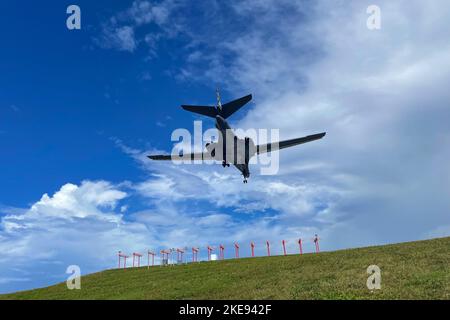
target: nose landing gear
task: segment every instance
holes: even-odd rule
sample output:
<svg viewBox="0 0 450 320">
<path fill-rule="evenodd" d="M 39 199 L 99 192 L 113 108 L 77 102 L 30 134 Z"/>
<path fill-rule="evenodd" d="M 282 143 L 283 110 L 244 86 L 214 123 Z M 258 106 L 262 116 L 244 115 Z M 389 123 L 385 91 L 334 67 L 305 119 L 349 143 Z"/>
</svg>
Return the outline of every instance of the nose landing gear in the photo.
<svg viewBox="0 0 450 320">
<path fill-rule="evenodd" d="M 243 183 L 246 183 L 244 184 L 248 183 L 247 178 L 249 178 L 250 174 L 249 172 L 244 172 L 243 175 L 244 178 Z"/>
<path fill-rule="evenodd" d="M 223 160 L 222 165 L 224 167 L 230 167 L 230 165 L 228 162 L 227 164 L 225 160 Z"/>
</svg>

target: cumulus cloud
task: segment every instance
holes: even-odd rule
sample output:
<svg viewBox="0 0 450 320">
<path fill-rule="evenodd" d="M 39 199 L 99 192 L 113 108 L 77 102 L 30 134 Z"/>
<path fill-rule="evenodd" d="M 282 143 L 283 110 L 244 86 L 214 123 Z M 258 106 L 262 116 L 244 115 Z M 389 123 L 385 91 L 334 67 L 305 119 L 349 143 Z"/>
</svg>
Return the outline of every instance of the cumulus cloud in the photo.
<svg viewBox="0 0 450 320">
<path fill-rule="evenodd" d="M 69 183 L 61 187 L 61 189 L 51 197 L 46 194 L 42 196 L 41 200 L 34 204 L 27 214 L 30 216 L 57 218 L 84 218 L 90 216 L 102 217 L 103 213 L 99 211 L 99 207 L 114 209 L 118 201 L 128 196 L 125 192 L 116 189 L 110 183 L 103 181 L 95 182 L 85 181 L 79 186 Z"/>
<path fill-rule="evenodd" d="M 33 280 L 25 281 L 19 285 L 29 287 L 31 282 L 34 286 L 46 284 L 62 278 L 66 267 L 71 264 L 77 264 L 86 272 L 92 271 L 112 266 L 115 251 L 121 248 L 129 249 L 138 243 L 143 245 L 151 240 L 151 236 L 146 233 L 144 226 L 123 220 L 122 214 L 116 211 L 116 205 L 127 197 L 127 193 L 116 186 L 104 181 L 85 181 L 78 186 L 70 183 L 63 186 L 51 196 L 44 194 L 40 200 L 35 203 L 28 209 L 10 212 L 7 207 L 2 210 L 5 214 L 0 220 L 0 249 L 3 253 L 0 259 L 0 266 L 6 291 L 8 287 L 7 279 L 16 279 L 24 276 L 16 270 L 24 269 L 28 272 L 25 278 Z"/>
</svg>

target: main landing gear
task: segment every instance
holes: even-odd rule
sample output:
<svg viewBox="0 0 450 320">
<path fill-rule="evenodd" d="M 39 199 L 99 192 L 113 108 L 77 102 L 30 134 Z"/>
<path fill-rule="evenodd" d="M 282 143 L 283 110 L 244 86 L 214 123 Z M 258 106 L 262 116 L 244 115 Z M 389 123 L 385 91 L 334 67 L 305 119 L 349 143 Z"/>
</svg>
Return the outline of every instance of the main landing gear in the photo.
<svg viewBox="0 0 450 320">
<path fill-rule="evenodd" d="M 243 183 L 248 183 L 247 178 L 244 178 Z"/>
<path fill-rule="evenodd" d="M 228 162 L 227 164 L 225 160 L 223 160 L 222 165 L 224 167 L 230 167 L 230 165 Z"/>
</svg>

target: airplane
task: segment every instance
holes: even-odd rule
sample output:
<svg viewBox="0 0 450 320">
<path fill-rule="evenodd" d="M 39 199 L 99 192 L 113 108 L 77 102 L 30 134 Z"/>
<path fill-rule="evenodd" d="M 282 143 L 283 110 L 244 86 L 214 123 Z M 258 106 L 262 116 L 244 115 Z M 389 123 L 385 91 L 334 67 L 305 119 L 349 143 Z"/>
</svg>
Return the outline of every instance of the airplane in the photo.
<svg viewBox="0 0 450 320">
<path fill-rule="evenodd" d="M 240 171 L 244 178 L 243 182 L 247 184 L 247 180 L 250 176 L 249 165 L 249 159 L 255 155 L 263 153 L 270 152 L 317 140 L 323 138 L 326 134 L 326 132 L 310 135 L 303 137 L 280 141 L 279 142 L 256 145 L 251 138 L 247 137 L 243 139 L 238 138 L 233 132 L 226 119 L 228 118 L 251 100 L 253 96 L 250 94 L 222 105 L 219 91 L 217 89 L 217 102 L 216 106 L 185 105 L 180 106 L 185 110 L 215 119 L 215 126 L 219 133 L 219 137 L 218 142 L 206 143 L 206 151 L 188 154 L 172 155 L 149 155 L 148 158 L 155 160 L 171 160 L 175 161 L 188 159 L 193 160 L 211 160 L 222 161 L 222 167 L 229 167 L 231 163 Z"/>
</svg>

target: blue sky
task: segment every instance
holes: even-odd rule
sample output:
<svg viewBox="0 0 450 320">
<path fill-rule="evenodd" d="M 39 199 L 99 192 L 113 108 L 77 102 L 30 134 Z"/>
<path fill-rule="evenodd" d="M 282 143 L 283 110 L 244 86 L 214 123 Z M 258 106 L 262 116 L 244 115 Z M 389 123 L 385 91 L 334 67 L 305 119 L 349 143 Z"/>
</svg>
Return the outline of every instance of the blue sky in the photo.
<svg viewBox="0 0 450 320">
<path fill-rule="evenodd" d="M 116 266 L 116 250 L 128 252 L 179 246 L 231 244 L 257 242 L 257 252 L 262 255 L 265 239 L 277 243 L 286 238 L 291 252 L 296 249 L 295 239 L 306 238 L 306 251 L 312 251 L 311 237 L 318 232 L 325 250 L 444 236 L 450 234 L 448 191 L 450 184 L 449 92 L 447 88 L 450 79 L 449 2 L 377 1 L 382 13 L 381 29 L 373 31 L 366 27 L 368 1 L 227 1 L 191 2 L 179 0 L 139 1 L 77 1 L 82 13 L 82 30 L 69 31 L 65 26 L 67 2 L 30 2 L 28 8 L 13 2 L 1 3 L 0 100 L 0 252 L 0 293 L 64 282 L 67 265 L 78 264 L 83 274 Z M 153 152 L 171 152 L 170 133 L 177 128 L 192 129 L 195 116 L 180 110 L 179 104 L 215 102 L 214 88 L 221 87 L 224 101 L 253 92 L 254 101 L 230 119 L 233 126 L 243 128 L 278 128 L 283 139 L 324 131 L 329 132 L 324 140 L 280 153 L 281 168 L 277 176 L 260 176 L 255 167 L 246 186 L 236 170 L 219 166 L 177 166 L 170 163 L 153 163 L 144 156 Z M 204 129 L 214 124 L 204 119 Z M 242 244 L 243 256 L 250 250 Z"/>
<path fill-rule="evenodd" d="M 203 84 L 184 84 L 174 81 L 172 77 L 164 75 L 165 71 L 179 67 L 180 63 L 176 56 L 162 55 L 153 61 L 145 62 L 146 53 L 144 49 L 134 55 L 121 51 L 105 51 L 95 46 L 93 38 L 98 36 L 100 25 L 109 15 L 111 11 L 120 11 L 128 6 L 104 10 L 105 5 L 98 6 L 88 2 L 78 4 L 82 7 L 83 30 L 70 32 L 65 26 L 67 2 L 59 5 L 42 5 L 27 11 L 17 4 L 3 4 L 2 12 L 9 12 L 2 21 L 2 38 L 6 43 L 2 50 L 2 141 L 2 149 L 11 152 L 13 157 L 3 157 L 2 166 L 10 169 L 2 172 L 2 180 L 9 186 L 1 193 L 10 205 L 22 206 L 32 202 L 41 195 L 39 190 L 55 191 L 66 181 L 80 181 L 86 178 L 120 181 L 139 174 L 135 167 L 129 165 L 129 158 L 123 155 L 108 139 L 114 136 L 132 142 L 152 136 L 152 142 L 161 148 L 167 146 L 168 132 L 182 124 L 183 116 L 177 110 L 181 100 L 201 98 L 201 93 L 208 90 Z M 156 122 L 167 122 L 167 117 L 172 117 L 168 128 L 159 128 Z M 154 75 L 152 80 L 141 79 L 146 73 Z M 175 52 L 181 44 L 175 42 L 170 44 Z"/>
</svg>

